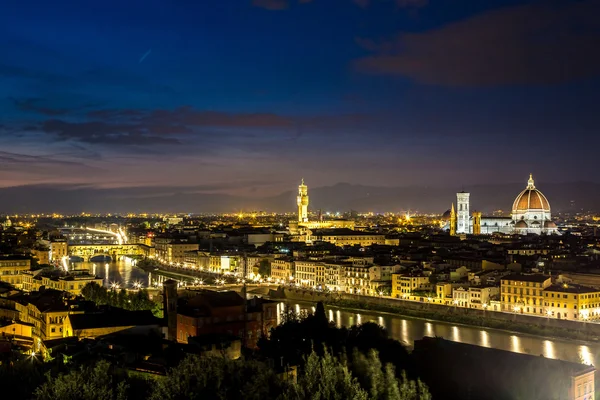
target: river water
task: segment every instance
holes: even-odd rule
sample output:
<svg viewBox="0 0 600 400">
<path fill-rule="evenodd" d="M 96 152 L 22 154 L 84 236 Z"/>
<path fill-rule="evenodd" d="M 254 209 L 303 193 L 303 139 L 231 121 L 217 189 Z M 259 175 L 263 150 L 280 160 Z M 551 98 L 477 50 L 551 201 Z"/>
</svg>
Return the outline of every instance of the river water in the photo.
<svg viewBox="0 0 600 400">
<path fill-rule="evenodd" d="M 498 330 L 452 324 L 448 323 L 403 317 L 385 313 L 371 312 L 362 312 L 358 313 L 326 306 L 327 317 L 338 326 L 350 326 L 367 322 L 374 322 L 384 327 L 389 333 L 391 337 L 409 346 L 413 345 L 414 340 L 429 336 L 438 336 L 449 340 L 482 346 L 547 357 L 592 365 L 598 365 L 600 358 L 600 343 L 587 343 L 555 339 L 547 339 L 542 337 L 523 334 L 519 334 Z M 134 261 L 127 259 L 105 263 L 101 262 L 86 262 L 72 263 L 70 268 L 86 269 L 104 279 L 104 285 L 108 287 L 113 283 L 118 283 L 122 287 L 131 287 L 134 282 L 142 283 L 145 288 L 153 284 L 160 284 L 165 278 L 159 275 L 150 274 L 136 267 Z M 309 311 L 314 310 L 313 305 L 292 303 L 296 311 L 305 310 Z M 280 303 L 279 310 L 283 311 L 284 303 Z"/>
<path fill-rule="evenodd" d="M 123 288 L 131 288 L 134 282 L 140 282 L 145 288 L 150 285 L 148 273 L 139 268 L 135 267 L 135 261 L 128 258 L 124 258 L 116 261 L 88 262 L 69 262 L 69 269 L 87 269 L 90 273 L 102 278 L 105 287 L 109 287 L 113 283 L 117 283 Z"/>
</svg>

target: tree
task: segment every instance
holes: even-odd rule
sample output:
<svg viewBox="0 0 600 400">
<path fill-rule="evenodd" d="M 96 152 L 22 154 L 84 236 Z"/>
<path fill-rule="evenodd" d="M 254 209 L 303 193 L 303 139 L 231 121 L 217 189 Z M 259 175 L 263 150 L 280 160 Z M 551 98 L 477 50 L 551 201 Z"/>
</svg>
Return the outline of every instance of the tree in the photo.
<svg viewBox="0 0 600 400">
<path fill-rule="evenodd" d="M 304 372 L 298 380 L 298 384 L 293 386 L 290 392 L 285 396 L 288 398 L 308 399 L 317 400 L 343 400 L 347 399 L 360 400 L 369 400 L 368 394 L 360 385 L 357 379 L 353 377 L 346 363 L 336 358 L 326 349 L 323 356 L 319 357 L 314 351 L 306 358 L 305 363 Z"/>
<path fill-rule="evenodd" d="M 124 288 L 119 291 L 111 290 L 92 282 L 85 285 L 82 289 L 82 295 L 88 300 L 92 301 L 98 305 L 108 305 L 133 311 L 142 310 L 151 310 L 157 318 L 162 316 L 161 304 L 150 299 L 148 291 L 143 289 L 132 292 L 127 292 Z"/>
<path fill-rule="evenodd" d="M 270 260 L 264 259 L 260 261 L 259 266 L 259 274 L 264 277 L 265 276 L 270 276 L 271 274 L 271 265 L 269 261 Z"/>
<path fill-rule="evenodd" d="M 427 388 L 420 380 L 414 381 L 407 378 L 403 370 L 400 379 L 397 378 L 394 366 L 389 363 L 383 366 L 376 350 L 370 350 L 367 355 L 364 354 L 355 349 L 352 356 L 353 371 L 364 389 L 367 390 L 372 400 L 430 400 L 431 396 Z"/>
<path fill-rule="evenodd" d="M 49 372 L 46 376 L 46 382 L 36 389 L 34 393 L 34 399 L 39 400 L 127 400 L 127 385 L 123 377 L 119 377 L 111 367 L 110 363 L 102 359 L 92 366 L 86 367 L 53 377 Z"/>
<path fill-rule="evenodd" d="M 166 378 L 157 381 L 149 398 L 150 400 L 217 399 L 239 399 L 258 400 L 276 398 L 286 391 L 287 383 L 278 378 L 274 371 L 265 364 L 254 360 L 231 360 L 220 357 L 202 357 L 195 355 L 189 355 L 178 366 L 170 370 Z"/>
</svg>

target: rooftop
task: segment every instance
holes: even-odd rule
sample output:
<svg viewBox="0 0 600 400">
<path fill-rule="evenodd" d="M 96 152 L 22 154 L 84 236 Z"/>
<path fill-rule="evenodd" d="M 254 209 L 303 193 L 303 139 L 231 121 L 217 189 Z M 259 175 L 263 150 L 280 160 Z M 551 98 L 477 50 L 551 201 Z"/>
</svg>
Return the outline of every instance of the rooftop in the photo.
<svg viewBox="0 0 600 400">
<path fill-rule="evenodd" d="M 554 284 L 543 290 L 548 291 L 556 292 L 571 293 L 576 293 L 580 294 L 585 293 L 595 293 L 600 292 L 600 290 L 595 288 L 582 285 L 574 284 Z"/>
<path fill-rule="evenodd" d="M 500 280 L 504 281 L 509 280 L 513 281 L 532 282 L 542 283 L 548 279 L 550 279 L 550 276 L 539 274 L 528 274 L 530 275 L 522 274 L 511 274 L 506 276 L 505 276 Z"/>
<path fill-rule="evenodd" d="M 345 228 L 340 228 L 338 229 L 330 229 L 312 230 L 312 236 L 371 236 L 375 235 L 380 236 L 385 236 L 385 234 L 379 233 L 356 231 L 351 229 Z"/>
</svg>

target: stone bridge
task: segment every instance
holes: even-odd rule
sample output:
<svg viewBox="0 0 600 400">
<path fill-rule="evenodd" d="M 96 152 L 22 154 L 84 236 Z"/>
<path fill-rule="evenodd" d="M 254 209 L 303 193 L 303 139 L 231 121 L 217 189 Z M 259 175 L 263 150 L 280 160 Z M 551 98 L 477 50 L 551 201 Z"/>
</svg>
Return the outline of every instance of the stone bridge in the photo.
<svg viewBox="0 0 600 400">
<path fill-rule="evenodd" d="M 121 256 L 125 256 L 138 255 L 147 257 L 151 255 L 154 249 L 148 246 L 141 244 L 96 244 L 92 245 L 88 244 L 84 244 L 80 245 L 68 245 L 68 255 L 80 257 L 87 261 L 89 261 L 91 257 L 102 256 L 109 256 L 114 260 Z"/>
</svg>

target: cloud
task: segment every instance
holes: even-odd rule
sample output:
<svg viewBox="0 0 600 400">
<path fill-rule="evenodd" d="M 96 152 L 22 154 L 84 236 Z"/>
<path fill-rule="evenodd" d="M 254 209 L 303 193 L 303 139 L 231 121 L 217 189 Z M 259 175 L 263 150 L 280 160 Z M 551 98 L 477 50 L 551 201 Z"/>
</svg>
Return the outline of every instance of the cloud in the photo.
<svg viewBox="0 0 600 400">
<path fill-rule="evenodd" d="M 20 177 L 27 177 L 31 178 L 32 176 L 48 178 L 49 177 L 55 178 L 56 177 L 73 175 L 74 173 L 87 174 L 96 174 L 105 171 L 101 168 L 89 165 L 85 162 L 77 161 L 73 161 L 59 154 L 47 155 L 31 155 L 23 153 L 0 151 L 0 180 L 3 186 Z"/>
<path fill-rule="evenodd" d="M 70 122 L 54 119 L 45 121 L 41 126 L 41 130 L 46 133 L 54 136 L 61 140 L 73 140 L 93 144 L 102 144 L 134 146 L 180 144 L 179 140 L 175 138 L 162 137 L 154 135 L 149 135 L 141 125 L 111 124 L 97 121 L 87 122 Z"/>
<path fill-rule="evenodd" d="M 291 126 L 293 122 L 291 118 L 270 113 L 230 113 L 215 111 L 196 110 L 188 106 L 183 106 L 172 110 L 164 109 L 149 111 L 137 109 L 110 109 L 93 111 L 87 114 L 89 117 L 94 118 L 112 120 L 129 120 L 147 124 L 177 126 L 214 127 L 262 128 L 285 127 Z"/>
<path fill-rule="evenodd" d="M 537 4 L 509 7 L 491 11 L 423 33 L 407 33 L 398 35 L 395 39 L 382 43 L 361 39 L 357 41 L 359 45 L 375 54 L 355 61 L 356 68 L 363 73 L 406 77 L 421 83 L 450 86 L 482 86 L 540 84 L 554 84 L 592 77 L 600 75 L 600 57 L 597 50 L 600 42 L 596 16 L 600 14 L 600 2 L 596 0 L 579 2 L 566 2 L 559 5 Z"/>
<path fill-rule="evenodd" d="M 287 0 L 253 0 L 252 4 L 257 7 L 262 8 L 269 10 L 283 10 L 289 8 L 289 1 Z"/>
<path fill-rule="evenodd" d="M 21 99 L 11 98 L 11 99 L 17 108 L 22 111 L 33 112 L 44 115 L 49 116 L 58 116 L 67 114 L 70 110 L 47 107 L 45 107 L 39 104 L 44 100 L 37 98 L 33 98 Z"/>
<path fill-rule="evenodd" d="M 394 3 L 399 7 L 422 7 L 428 4 L 428 0 L 394 0 Z M 369 7 L 372 4 L 373 0 L 353 0 L 354 3 L 360 7 L 365 8 Z"/>
</svg>

